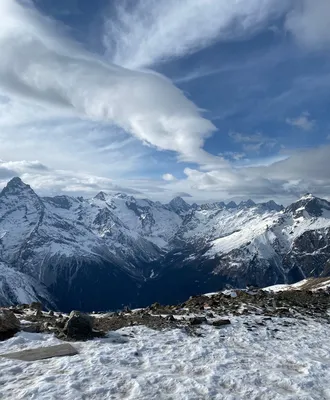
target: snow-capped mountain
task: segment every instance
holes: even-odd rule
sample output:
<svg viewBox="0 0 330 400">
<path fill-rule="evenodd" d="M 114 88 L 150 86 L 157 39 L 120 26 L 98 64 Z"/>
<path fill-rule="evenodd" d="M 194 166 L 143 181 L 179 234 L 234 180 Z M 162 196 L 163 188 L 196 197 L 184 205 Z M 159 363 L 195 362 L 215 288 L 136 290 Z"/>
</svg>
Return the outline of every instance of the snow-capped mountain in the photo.
<svg viewBox="0 0 330 400">
<path fill-rule="evenodd" d="M 40 197 L 27 185 L 18 178 L 13 178 L 0 193 L 0 303 L 39 299 L 48 304 L 52 302 L 62 309 L 80 308 L 85 310 L 117 308 L 125 304 L 143 305 L 155 301 L 170 303 L 181 300 L 194 293 L 218 290 L 228 284 L 240 287 L 250 284 L 263 286 L 281 283 L 290 283 L 311 276 L 321 276 L 330 273 L 330 202 L 307 195 L 285 209 L 274 202 L 256 204 L 251 200 L 237 204 L 214 203 L 192 206 L 179 197 L 165 205 L 145 199 L 139 199 L 120 193 L 114 195 L 101 192 L 91 199 L 76 198 L 67 196 Z"/>
</svg>

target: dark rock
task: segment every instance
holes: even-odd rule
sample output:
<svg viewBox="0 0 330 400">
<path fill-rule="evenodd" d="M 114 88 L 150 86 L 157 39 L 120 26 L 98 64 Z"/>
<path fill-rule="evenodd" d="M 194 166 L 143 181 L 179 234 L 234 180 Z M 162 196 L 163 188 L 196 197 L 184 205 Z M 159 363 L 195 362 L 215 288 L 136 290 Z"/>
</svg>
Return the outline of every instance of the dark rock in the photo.
<svg viewBox="0 0 330 400">
<path fill-rule="evenodd" d="M 61 317 L 63 318 L 58 318 L 55 322 L 55 327 L 59 328 L 60 329 L 64 329 L 65 325 L 67 321 L 67 318 L 65 318 Z"/>
<path fill-rule="evenodd" d="M 230 320 L 226 319 L 220 319 L 222 320 L 217 320 L 212 322 L 213 327 L 214 326 L 218 326 L 217 327 L 231 324 Z"/>
<path fill-rule="evenodd" d="M 200 325 L 207 322 L 207 319 L 204 317 L 194 317 L 189 320 L 190 325 Z"/>
<path fill-rule="evenodd" d="M 166 318 L 167 321 L 173 321 L 171 322 L 175 321 L 176 321 L 176 320 L 173 315 L 168 315 Z"/>
<path fill-rule="evenodd" d="M 0 309 L 0 340 L 5 340 L 15 335 L 20 329 L 20 323 L 16 316 L 15 315 L 11 310 L 4 309 Z"/>
<path fill-rule="evenodd" d="M 29 307 L 32 310 L 42 311 L 42 304 L 38 302 L 32 302 Z"/>
<path fill-rule="evenodd" d="M 94 337 L 93 330 L 93 318 L 86 314 L 81 313 L 77 311 L 71 311 L 69 318 L 65 325 L 63 332 L 65 333 L 68 338 L 78 340 L 85 340 L 90 339 Z"/>
<path fill-rule="evenodd" d="M 54 316 L 54 311 L 50 310 L 48 314 L 50 316 Z"/>
<path fill-rule="evenodd" d="M 41 332 L 41 328 L 40 324 L 36 323 L 32 323 L 34 324 L 25 324 L 21 326 L 21 330 L 24 332 L 35 333 L 39 333 Z"/>
<path fill-rule="evenodd" d="M 35 313 L 35 316 L 39 318 L 43 316 L 42 311 L 38 309 L 37 309 Z"/>
</svg>

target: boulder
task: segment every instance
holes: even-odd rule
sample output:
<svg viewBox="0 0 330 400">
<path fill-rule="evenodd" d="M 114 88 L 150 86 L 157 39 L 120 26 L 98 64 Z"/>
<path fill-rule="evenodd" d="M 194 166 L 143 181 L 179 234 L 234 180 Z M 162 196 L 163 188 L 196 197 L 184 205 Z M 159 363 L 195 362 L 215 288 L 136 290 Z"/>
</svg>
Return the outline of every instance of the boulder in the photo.
<svg viewBox="0 0 330 400">
<path fill-rule="evenodd" d="M 69 318 L 65 324 L 63 331 L 68 338 L 78 340 L 86 340 L 90 339 L 95 336 L 93 330 L 93 318 L 86 314 L 82 313 L 78 311 L 72 311 L 69 316 Z"/>
<path fill-rule="evenodd" d="M 230 320 L 228 319 L 222 319 L 218 320 L 214 321 L 213 320 L 212 325 L 217 327 L 231 324 Z"/>
<path fill-rule="evenodd" d="M 10 310 L 4 309 L 0 309 L 0 340 L 4 340 L 9 338 L 15 335 L 20 329 L 20 323 L 13 312 Z"/>
<path fill-rule="evenodd" d="M 42 311 L 42 304 L 38 302 L 32 302 L 29 307 L 30 307 L 31 310 Z"/>
<path fill-rule="evenodd" d="M 204 317 L 194 317 L 189 320 L 190 325 L 200 325 L 207 322 L 207 319 Z"/>
</svg>

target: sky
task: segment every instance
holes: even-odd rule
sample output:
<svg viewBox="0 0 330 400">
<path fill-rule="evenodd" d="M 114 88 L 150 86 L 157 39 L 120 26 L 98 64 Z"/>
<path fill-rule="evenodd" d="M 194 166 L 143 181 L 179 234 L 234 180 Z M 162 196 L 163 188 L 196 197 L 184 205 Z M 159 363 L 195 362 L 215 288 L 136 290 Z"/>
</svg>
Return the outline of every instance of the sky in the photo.
<svg viewBox="0 0 330 400">
<path fill-rule="evenodd" d="M 39 193 L 50 195 L 60 194 L 92 196 L 101 190 L 108 192 L 122 192 L 165 202 L 178 195 L 190 202 L 222 201 L 250 199 L 257 201 L 273 200 L 286 204 L 309 192 L 321 197 L 330 198 L 330 15 L 330 0 L 128 0 L 0 0 L 0 188 L 14 176 L 19 176 Z"/>
</svg>

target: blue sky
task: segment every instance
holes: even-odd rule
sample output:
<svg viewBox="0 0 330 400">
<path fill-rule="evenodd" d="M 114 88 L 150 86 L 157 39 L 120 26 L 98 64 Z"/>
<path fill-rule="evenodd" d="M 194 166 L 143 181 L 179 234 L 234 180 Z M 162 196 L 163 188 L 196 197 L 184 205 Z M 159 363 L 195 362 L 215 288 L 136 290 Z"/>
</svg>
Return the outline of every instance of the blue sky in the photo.
<svg viewBox="0 0 330 400">
<path fill-rule="evenodd" d="M 59 193 L 93 195 L 99 190 L 132 192 L 137 195 L 165 201 L 179 193 L 194 201 L 206 201 L 251 198 L 258 201 L 273 198 L 286 204 L 308 191 L 324 197 L 330 196 L 330 120 L 330 33 L 328 26 L 330 19 L 330 2 L 326 0 L 241 0 L 234 2 L 226 0 L 137 0 L 133 1 L 111 0 L 3 0 L 0 6 L 0 47 L 3 55 L 0 64 L 0 186 L 14 175 L 19 175 L 41 193 Z"/>
</svg>

